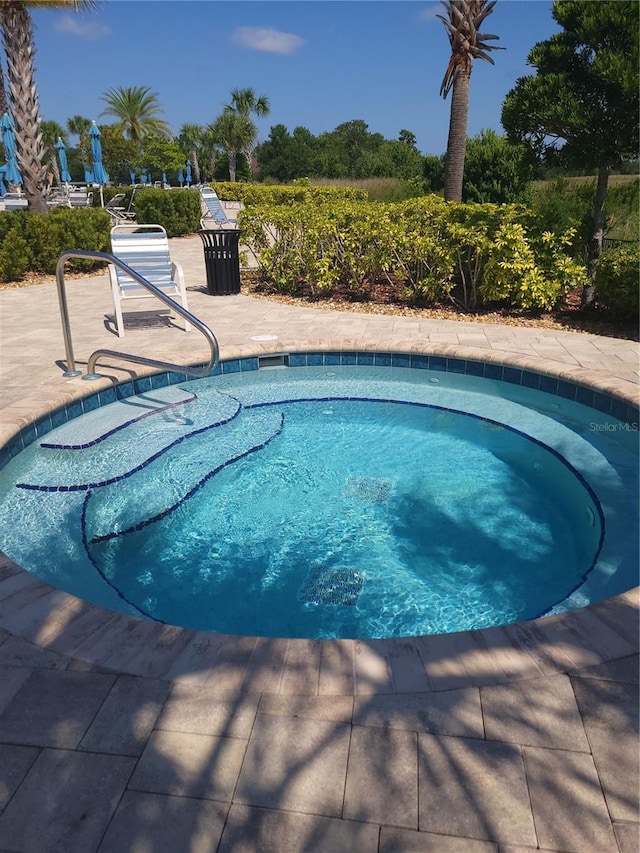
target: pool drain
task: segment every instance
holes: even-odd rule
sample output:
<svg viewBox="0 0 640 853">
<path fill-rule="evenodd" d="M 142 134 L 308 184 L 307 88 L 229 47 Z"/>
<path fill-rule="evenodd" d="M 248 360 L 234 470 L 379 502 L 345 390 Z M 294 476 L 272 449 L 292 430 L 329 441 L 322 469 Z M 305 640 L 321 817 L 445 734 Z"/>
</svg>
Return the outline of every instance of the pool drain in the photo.
<svg viewBox="0 0 640 853">
<path fill-rule="evenodd" d="M 364 580 L 364 576 L 362 572 L 353 568 L 345 567 L 324 567 L 315 563 L 311 568 L 298 593 L 298 600 L 307 604 L 316 605 L 331 605 L 354 606 L 357 602 Z"/>
</svg>

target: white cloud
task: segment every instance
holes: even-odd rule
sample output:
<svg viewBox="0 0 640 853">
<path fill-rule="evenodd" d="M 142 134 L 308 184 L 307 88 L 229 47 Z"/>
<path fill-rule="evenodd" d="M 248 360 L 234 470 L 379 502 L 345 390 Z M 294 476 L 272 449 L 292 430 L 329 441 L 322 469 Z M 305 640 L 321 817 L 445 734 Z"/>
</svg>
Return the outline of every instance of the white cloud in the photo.
<svg viewBox="0 0 640 853">
<path fill-rule="evenodd" d="M 58 32 L 91 40 L 95 40 L 109 36 L 112 30 L 104 23 L 94 20 L 83 19 L 79 17 L 70 15 L 62 15 L 54 25 Z"/>
<path fill-rule="evenodd" d="M 235 43 L 247 48 L 265 52 L 285 55 L 294 53 L 302 47 L 305 43 L 303 39 L 297 35 L 276 30 L 271 28 L 249 27 L 240 27 L 234 31 L 232 38 Z"/>
</svg>

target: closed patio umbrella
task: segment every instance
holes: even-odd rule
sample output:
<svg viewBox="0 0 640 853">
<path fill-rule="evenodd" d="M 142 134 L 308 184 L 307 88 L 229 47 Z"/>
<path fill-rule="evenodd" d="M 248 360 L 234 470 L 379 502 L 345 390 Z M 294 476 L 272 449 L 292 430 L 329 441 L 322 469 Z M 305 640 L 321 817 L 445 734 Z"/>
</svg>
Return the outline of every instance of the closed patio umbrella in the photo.
<svg viewBox="0 0 640 853">
<path fill-rule="evenodd" d="M 94 180 L 93 173 L 86 165 L 83 166 L 84 170 L 84 179 L 86 183 L 93 183 Z"/>
<path fill-rule="evenodd" d="M 180 168 L 178 172 L 178 181 L 181 187 L 183 186 L 184 180 L 184 173 L 182 168 Z"/>
<path fill-rule="evenodd" d="M 136 179 L 135 170 L 134 172 L 131 168 L 129 171 L 130 181 L 132 185 L 136 185 Z"/>
<path fill-rule="evenodd" d="M 108 182 L 109 178 L 102 162 L 102 151 L 100 139 L 100 132 L 95 123 L 93 121 L 89 134 L 91 138 L 91 148 L 93 160 L 93 182 L 104 186 Z"/>
<path fill-rule="evenodd" d="M 6 171 L 5 176 L 8 183 L 16 185 L 22 183 L 22 179 L 17 165 L 16 152 L 17 152 L 13 120 L 9 114 L 5 113 L 0 121 L 0 127 L 6 160 Z"/>
<path fill-rule="evenodd" d="M 3 197 L 7 194 L 7 189 L 3 181 L 3 177 L 6 173 L 6 166 L 0 166 L 0 196 Z"/>
<path fill-rule="evenodd" d="M 185 179 L 188 186 L 189 186 L 192 181 L 192 168 L 190 160 L 187 160 L 186 165 L 186 170 Z"/>
<path fill-rule="evenodd" d="M 54 147 L 57 149 L 61 172 L 60 173 L 62 181 L 68 183 L 72 180 L 68 168 L 68 164 L 65 147 L 61 137 L 58 137 Z"/>
</svg>

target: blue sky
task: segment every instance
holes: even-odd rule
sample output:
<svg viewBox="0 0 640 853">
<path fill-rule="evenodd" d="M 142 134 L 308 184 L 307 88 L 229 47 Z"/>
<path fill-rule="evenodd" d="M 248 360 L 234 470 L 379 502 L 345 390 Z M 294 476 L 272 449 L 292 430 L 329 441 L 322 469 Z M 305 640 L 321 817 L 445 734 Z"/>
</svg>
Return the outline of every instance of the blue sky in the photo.
<svg viewBox="0 0 640 853">
<path fill-rule="evenodd" d="M 393 139 L 403 127 L 416 134 L 419 149 L 425 154 L 442 154 L 446 147 L 450 104 L 439 96 L 439 87 L 450 55 L 444 26 L 434 15 L 443 11 L 440 3 L 396 0 L 254 2 L 247 0 L 105 0 L 92 12 L 78 14 L 67 10 L 34 9 L 37 79 L 42 117 L 63 124 L 76 113 L 106 124 L 113 120 L 99 116 L 105 106 L 99 97 L 111 87 L 147 86 L 157 93 L 167 121 L 176 134 L 183 123 L 209 124 L 220 113 L 232 89 L 248 87 L 270 98 L 271 115 L 257 121 L 260 142 L 267 138 L 271 125 L 305 126 L 314 134 L 333 130 L 339 123 L 362 118 L 371 130 Z M 471 137 L 487 127 L 500 132 L 501 102 L 518 77 L 530 72 L 525 60 L 532 45 L 557 31 L 548 0 L 500 0 L 482 29 L 500 36 L 499 45 L 507 49 L 494 53 L 495 67 L 480 61 L 474 62 L 468 132 Z"/>
</svg>

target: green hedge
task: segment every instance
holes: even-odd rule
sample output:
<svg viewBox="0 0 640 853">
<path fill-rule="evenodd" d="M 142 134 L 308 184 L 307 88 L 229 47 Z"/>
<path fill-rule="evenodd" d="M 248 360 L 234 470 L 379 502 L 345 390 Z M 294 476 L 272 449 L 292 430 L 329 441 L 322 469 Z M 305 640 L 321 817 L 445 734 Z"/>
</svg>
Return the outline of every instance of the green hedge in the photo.
<svg viewBox="0 0 640 853">
<path fill-rule="evenodd" d="M 304 202 L 320 202 L 349 200 L 356 201 L 365 201 L 369 199 L 366 190 L 347 186 L 276 185 L 269 185 L 227 182 L 216 182 L 209 185 L 216 191 L 220 200 L 227 201 L 240 201 L 247 205 L 259 204 L 276 205 L 285 205 Z"/>
<path fill-rule="evenodd" d="M 538 218 L 522 205 L 452 204 L 435 195 L 396 203 L 333 201 L 329 204 L 308 201 L 289 205 L 250 205 L 238 217 L 245 240 L 258 256 L 262 281 L 278 290 L 292 292 L 302 288 L 317 294 L 339 288 L 363 295 L 382 279 L 395 287 L 400 295 L 424 302 L 452 301 L 466 309 L 497 302 L 521 308 L 550 309 L 559 304 L 569 289 L 584 282 L 585 269 L 567 254 L 572 231 L 557 236 L 543 230 Z"/>
<path fill-rule="evenodd" d="M 101 209 L 78 209 L 56 208 L 43 215 L 24 210 L 12 211 L 0 211 L 0 281 L 18 281 L 28 271 L 46 274 L 54 274 L 59 256 L 66 250 L 79 249 L 91 251 L 109 251 L 111 221 L 109 215 Z M 102 266 L 102 262 L 89 260 L 70 260 L 67 268 L 86 271 Z"/>
<path fill-rule="evenodd" d="M 169 237 L 179 236 L 195 232 L 199 227 L 200 220 L 202 215 L 200 194 L 197 190 L 177 189 L 163 190 L 165 189 L 144 188 L 137 190 L 134 199 L 134 204 L 137 222 L 158 224 L 165 228 Z"/>
<path fill-rule="evenodd" d="M 640 313 L 640 246 L 637 244 L 629 246 L 621 246 L 605 249 L 599 258 L 596 271 L 596 298 L 598 303 L 610 309 L 619 319 L 637 321 Z"/>
</svg>

